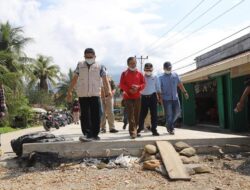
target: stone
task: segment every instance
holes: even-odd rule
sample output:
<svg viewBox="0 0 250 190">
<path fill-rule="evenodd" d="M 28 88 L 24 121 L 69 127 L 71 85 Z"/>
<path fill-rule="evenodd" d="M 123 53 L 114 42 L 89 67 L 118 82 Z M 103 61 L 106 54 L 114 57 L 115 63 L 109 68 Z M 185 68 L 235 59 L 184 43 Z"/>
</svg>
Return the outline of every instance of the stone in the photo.
<svg viewBox="0 0 250 190">
<path fill-rule="evenodd" d="M 144 161 L 152 160 L 156 160 L 157 159 L 155 155 L 153 155 L 145 154 Z"/>
<path fill-rule="evenodd" d="M 191 162 L 189 163 L 199 163 L 200 159 L 199 160 L 199 156 L 195 155 L 196 156 L 193 156 L 189 158 Z"/>
<path fill-rule="evenodd" d="M 181 159 L 183 164 L 187 164 L 191 163 L 191 161 L 189 157 L 184 156 L 180 156 Z"/>
<path fill-rule="evenodd" d="M 160 166 L 155 168 L 155 172 L 156 171 L 162 174 L 163 176 L 167 176 L 168 174 L 166 169 L 164 165 L 162 163 Z"/>
<path fill-rule="evenodd" d="M 158 153 L 155 155 L 157 157 L 155 158 L 161 160 L 161 156 L 160 153 Z"/>
<path fill-rule="evenodd" d="M 194 171 L 196 171 L 194 172 L 198 174 L 203 173 L 211 173 L 211 171 L 209 167 L 202 165 L 198 166 L 193 168 Z"/>
<path fill-rule="evenodd" d="M 154 170 L 161 165 L 161 161 L 159 160 L 148 160 L 150 161 L 145 161 L 143 164 L 143 168 L 146 169 L 150 170 Z"/>
<path fill-rule="evenodd" d="M 196 174 L 205 173 L 211 173 L 211 169 L 207 166 L 199 164 L 189 164 L 185 165 L 188 171 L 189 170 L 191 169 L 194 170 Z"/>
<path fill-rule="evenodd" d="M 192 167 L 188 167 L 188 165 L 185 165 L 187 173 L 190 175 L 194 175 L 195 173 L 195 172 Z"/>
<path fill-rule="evenodd" d="M 175 142 L 174 148 L 175 146 L 176 151 L 180 152 L 182 150 L 186 148 L 189 148 L 190 147 L 187 143 L 180 141 L 176 143 Z"/>
<path fill-rule="evenodd" d="M 98 166 L 95 166 L 99 169 L 103 169 L 106 168 L 107 164 L 106 164 L 102 162 L 96 165 Z"/>
<path fill-rule="evenodd" d="M 157 152 L 157 147 L 154 145 L 149 144 L 144 147 L 144 148 L 147 153 L 152 154 L 156 154 Z"/>
<path fill-rule="evenodd" d="M 192 147 L 187 148 L 183 149 L 180 153 L 180 155 L 183 155 L 189 157 L 194 156 L 196 154 L 196 150 Z"/>
</svg>

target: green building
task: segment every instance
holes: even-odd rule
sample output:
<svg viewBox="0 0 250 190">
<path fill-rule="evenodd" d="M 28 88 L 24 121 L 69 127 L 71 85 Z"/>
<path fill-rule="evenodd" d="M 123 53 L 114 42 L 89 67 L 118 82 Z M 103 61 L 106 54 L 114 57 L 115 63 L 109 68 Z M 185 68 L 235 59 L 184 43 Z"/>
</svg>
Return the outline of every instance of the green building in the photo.
<svg viewBox="0 0 250 190">
<path fill-rule="evenodd" d="M 246 131 L 250 129 L 250 120 L 249 99 L 243 111 L 235 114 L 234 109 L 242 94 L 245 88 L 244 81 L 250 77 L 250 34 L 248 34 L 223 46 L 222 46 L 211 51 L 196 58 L 197 69 L 180 76 L 190 96 L 189 101 L 182 98 L 183 120 L 184 125 L 192 126 L 197 125 L 202 126 L 202 124 L 216 126 L 234 131 Z"/>
</svg>

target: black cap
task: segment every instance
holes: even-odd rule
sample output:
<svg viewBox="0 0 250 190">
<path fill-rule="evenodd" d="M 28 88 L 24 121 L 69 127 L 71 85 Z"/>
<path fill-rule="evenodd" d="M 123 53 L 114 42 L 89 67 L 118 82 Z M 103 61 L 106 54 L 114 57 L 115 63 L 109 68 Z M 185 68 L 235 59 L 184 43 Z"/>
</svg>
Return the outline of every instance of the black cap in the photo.
<svg viewBox="0 0 250 190">
<path fill-rule="evenodd" d="M 84 52 L 84 54 L 91 53 L 95 55 L 95 52 L 93 48 L 86 48 Z"/>
<path fill-rule="evenodd" d="M 172 64 L 169 62 L 165 62 L 163 66 L 164 66 L 164 69 L 168 69 L 172 68 Z"/>
<path fill-rule="evenodd" d="M 145 70 L 150 69 L 154 68 L 152 67 L 154 66 L 150 63 L 146 63 L 144 66 L 144 68 Z"/>
</svg>

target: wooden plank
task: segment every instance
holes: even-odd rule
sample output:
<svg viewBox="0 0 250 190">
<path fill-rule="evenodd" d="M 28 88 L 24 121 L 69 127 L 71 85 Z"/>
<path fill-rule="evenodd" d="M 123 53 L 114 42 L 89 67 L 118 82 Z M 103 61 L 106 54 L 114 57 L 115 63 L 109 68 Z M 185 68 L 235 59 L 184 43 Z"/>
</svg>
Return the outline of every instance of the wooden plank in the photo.
<svg viewBox="0 0 250 190">
<path fill-rule="evenodd" d="M 156 141 L 157 146 L 160 153 L 165 167 L 168 173 L 170 179 L 175 180 L 191 180 L 191 178 L 187 172 L 181 160 L 179 155 L 175 150 L 171 143 L 170 143 L 166 141 Z"/>
</svg>

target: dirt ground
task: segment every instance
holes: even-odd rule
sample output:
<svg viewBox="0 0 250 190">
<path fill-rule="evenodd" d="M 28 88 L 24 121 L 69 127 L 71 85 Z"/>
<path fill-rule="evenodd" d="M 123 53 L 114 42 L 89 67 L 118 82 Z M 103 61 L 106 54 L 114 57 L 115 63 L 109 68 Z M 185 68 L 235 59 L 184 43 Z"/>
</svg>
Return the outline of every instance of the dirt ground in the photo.
<svg viewBox="0 0 250 190">
<path fill-rule="evenodd" d="M 220 159 L 218 157 L 206 155 L 208 156 L 201 156 L 201 163 L 209 166 L 212 172 L 204 174 L 197 174 L 190 176 L 192 177 L 191 181 L 171 181 L 166 177 L 155 171 L 147 171 L 142 169 L 141 165 L 136 164 L 131 168 L 98 169 L 84 164 L 72 163 L 74 164 L 64 164 L 53 168 L 43 167 L 37 163 L 35 167 L 29 167 L 9 169 L 0 166 L 0 189 L 3 190 L 31 190 L 35 189 L 40 190 L 51 190 L 55 189 L 66 190 L 96 190 L 103 189 L 107 190 L 118 189 L 124 189 L 128 190 L 141 189 L 160 190 L 164 189 L 185 190 L 218 190 L 222 189 L 229 190 L 250 190 L 250 156 L 243 156 L 231 155 L 231 157 Z"/>
</svg>

